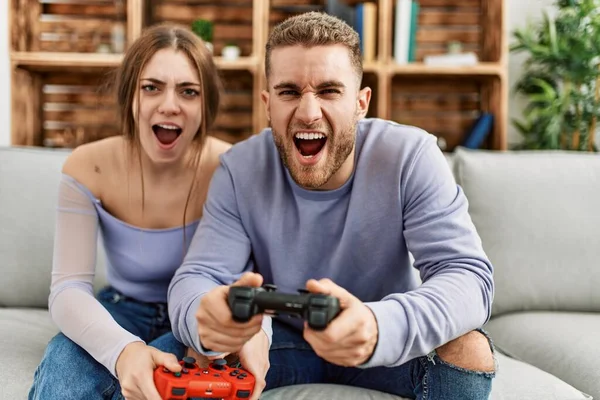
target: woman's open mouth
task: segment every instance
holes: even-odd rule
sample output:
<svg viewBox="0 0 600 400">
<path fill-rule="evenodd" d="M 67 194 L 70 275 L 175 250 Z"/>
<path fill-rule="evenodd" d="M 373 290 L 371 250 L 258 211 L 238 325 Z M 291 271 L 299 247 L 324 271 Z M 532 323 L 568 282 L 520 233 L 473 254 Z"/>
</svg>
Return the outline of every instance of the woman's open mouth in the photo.
<svg viewBox="0 0 600 400">
<path fill-rule="evenodd" d="M 160 147 L 164 149 L 170 149 L 175 145 L 176 141 L 182 133 L 182 129 L 178 126 L 173 124 L 157 124 L 152 126 L 152 129 L 158 141 Z"/>
<path fill-rule="evenodd" d="M 322 150 L 324 148 L 327 141 L 327 137 L 321 133 L 312 133 L 303 132 L 299 133 L 296 133 L 293 138 L 295 146 L 302 158 L 306 161 L 319 161 L 315 158 Z"/>
</svg>

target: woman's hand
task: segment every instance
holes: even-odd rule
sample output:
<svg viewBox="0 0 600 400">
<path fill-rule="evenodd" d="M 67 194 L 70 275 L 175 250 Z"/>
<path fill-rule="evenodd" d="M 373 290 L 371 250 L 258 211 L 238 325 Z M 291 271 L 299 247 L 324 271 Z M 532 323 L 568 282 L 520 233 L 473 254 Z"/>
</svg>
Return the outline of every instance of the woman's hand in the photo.
<svg viewBox="0 0 600 400">
<path fill-rule="evenodd" d="M 142 342 L 134 342 L 127 345 L 118 357 L 116 365 L 116 372 L 120 383 L 122 394 L 126 400 L 162 400 L 156 388 L 154 381 L 154 370 L 159 366 L 163 366 L 174 372 L 179 372 L 182 368 L 174 354 L 166 353 L 147 345 Z"/>
</svg>

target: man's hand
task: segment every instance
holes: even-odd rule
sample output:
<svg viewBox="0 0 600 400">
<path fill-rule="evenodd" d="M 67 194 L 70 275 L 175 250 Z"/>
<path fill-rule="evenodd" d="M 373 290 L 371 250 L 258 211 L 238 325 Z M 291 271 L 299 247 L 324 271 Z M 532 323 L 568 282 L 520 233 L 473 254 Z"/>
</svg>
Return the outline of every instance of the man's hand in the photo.
<svg viewBox="0 0 600 400">
<path fill-rule="evenodd" d="M 228 300 L 229 286 L 220 286 L 203 295 L 196 316 L 198 327 L 198 332 L 202 346 L 215 352 L 234 353 L 238 352 L 242 346 L 261 330 L 263 315 L 259 314 L 252 317 L 249 322 L 240 323 L 234 321 L 228 304 Z M 261 275 L 249 272 L 245 274 L 231 286 L 246 286 L 259 287 L 262 285 L 263 279 Z"/>
<path fill-rule="evenodd" d="M 312 293 L 322 293 L 339 298 L 341 312 L 329 325 L 324 331 L 314 331 L 305 321 L 304 338 L 312 347 L 318 356 L 336 365 L 351 367 L 359 365 L 367 361 L 373 354 L 378 338 L 378 329 L 377 322 L 373 313 L 364 303 L 344 289 L 328 279 L 322 279 L 318 281 L 312 279 L 307 282 L 306 289 Z"/>
<path fill-rule="evenodd" d="M 238 354 L 242 367 L 251 373 L 255 379 L 255 385 L 252 396 L 249 400 L 258 400 L 266 385 L 266 375 L 270 366 L 269 359 L 269 343 L 267 335 L 262 329 L 257 333 L 243 346 Z"/>
<path fill-rule="evenodd" d="M 116 370 L 121 388 L 122 394 L 126 400 L 162 400 L 156 388 L 154 381 L 154 369 L 160 366 L 164 366 L 170 370 L 176 372 L 181 371 L 181 366 L 174 354 L 166 353 L 147 345 L 142 342 L 134 342 L 127 345 L 123 350 L 117 359 Z"/>
</svg>

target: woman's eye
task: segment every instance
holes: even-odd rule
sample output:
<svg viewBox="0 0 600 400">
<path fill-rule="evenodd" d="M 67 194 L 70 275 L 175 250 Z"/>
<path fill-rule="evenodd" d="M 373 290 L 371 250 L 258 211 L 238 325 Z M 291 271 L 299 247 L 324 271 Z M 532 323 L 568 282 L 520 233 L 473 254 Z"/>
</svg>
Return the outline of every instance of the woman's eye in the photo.
<svg viewBox="0 0 600 400">
<path fill-rule="evenodd" d="M 199 93 L 197 90 L 191 89 L 185 89 L 183 92 L 184 95 L 188 97 L 195 97 L 199 95 Z"/>
<path fill-rule="evenodd" d="M 158 89 L 155 85 L 149 84 L 142 86 L 142 90 L 146 91 L 147 92 L 152 92 L 158 90 Z"/>
</svg>

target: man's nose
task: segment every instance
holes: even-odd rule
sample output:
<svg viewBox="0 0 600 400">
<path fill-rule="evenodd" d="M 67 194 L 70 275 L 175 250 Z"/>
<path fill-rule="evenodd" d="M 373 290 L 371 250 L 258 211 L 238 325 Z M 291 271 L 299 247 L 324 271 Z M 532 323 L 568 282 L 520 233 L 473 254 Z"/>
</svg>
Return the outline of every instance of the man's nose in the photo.
<svg viewBox="0 0 600 400">
<path fill-rule="evenodd" d="M 310 93 L 306 93 L 301 97 L 300 102 L 296 111 L 296 118 L 302 122 L 308 125 L 317 121 L 322 118 L 322 113 L 320 103 L 318 99 L 314 95 Z"/>
</svg>

